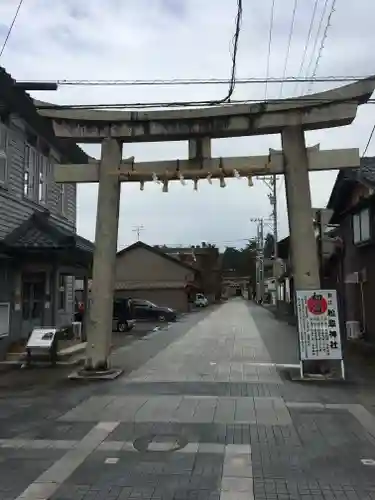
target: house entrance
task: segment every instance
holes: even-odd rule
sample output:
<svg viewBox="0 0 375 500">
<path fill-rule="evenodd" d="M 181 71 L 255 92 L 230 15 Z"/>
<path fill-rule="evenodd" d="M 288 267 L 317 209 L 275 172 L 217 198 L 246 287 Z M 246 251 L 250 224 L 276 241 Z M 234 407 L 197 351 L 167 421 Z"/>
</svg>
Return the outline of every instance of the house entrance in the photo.
<svg viewBox="0 0 375 500">
<path fill-rule="evenodd" d="M 30 332 L 35 328 L 43 325 L 44 315 L 45 286 L 46 276 L 44 272 L 36 272 L 32 273 L 22 273 L 22 337 L 27 337 Z"/>
</svg>

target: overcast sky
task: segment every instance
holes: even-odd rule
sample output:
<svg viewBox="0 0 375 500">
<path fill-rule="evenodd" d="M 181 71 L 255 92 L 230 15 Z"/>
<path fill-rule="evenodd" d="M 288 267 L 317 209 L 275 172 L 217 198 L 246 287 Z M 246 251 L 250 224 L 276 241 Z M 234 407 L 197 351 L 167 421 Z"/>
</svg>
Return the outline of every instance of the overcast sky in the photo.
<svg viewBox="0 0 375 500">
<path fill-rule="evenodd" d="M 0 62 L 15 79 L 116 79 L 227 78 L 230 73 L 230 42 L 233 35 L 237 0 L 24 0 L 18 19 Z M 199 182 L 199 192 L 194 192 L 191 182 L 186 187 L 174 182 L 167 194 L 161 192 L 161 187 L 148 182 L 142 193 L 136 185 L 122 185 L 121 214 L 119 232 L 119 248 L 135 241 L 134 226 L 143 225 L 142 240 L 150 244 L 196 244 L 204 240 L 221 245 L 242 245 L 246 239 L 255 235 L 255 224 L 249 219 L 269 215 L 271 209 L 267 196 L 268 191 L 262 180 L 256 180 L 253 188 L 248 188 L 246 179 L 228 181 L 226 189 L 220 189 L 217 181 L 211 186 L 205 181 Z M 334 13 L 317 71 L 317 76 L 338 75 L 364 75 L 375 73 L 373 50 L 375 35 L 373 28 L 375 5 L 373 0 L 339 0 Z M 114 103 L 138 101 L 197 100 L 221 98 L 227 93 L 227 86 L 181 87 L 62 87 L 55 93 L 35 93 L 34 97 L 58 103 Z M 256 1 L 244 0 L 243 23 L 240 37 L 237 70 L 237 77 L 263 77 L 266 73 L 271 0 Z M 363 151 L 375 119 L 372 105 L 361 107 L 354 125 L 306 134 L 308 145 L 321 144 L 321 148 L 357 147 Z M 294 0 L 276 0 L 269 76 L 282 76 L 288 43 Z M 315 0 L 298 0 L 286 75 L 298 75 Z M 213 141 L 213 156 L 226 156 L 268 154 L 268 148 L 280 148 L 279 136 L 259 137 Z M 124 156 L 135 155 L 136 161 L 187 158 L 187 143 L 169 143 L 124 145 Z M 78 233 L 94 240 L 97 185 L 85 185 L 78 189 Z M 317 207 L 326 205 L 337 172 L 311 174 L 312 204 Z M 4 37 L 15 12 L 19 0 L 0 0 L 0 39 Z M 308 84 L 302 84 L 296 89 L 294 84 L 268 84 L 268 98 L 288 97 L 307 90 Z M 278 203 L 280 238 L 288 234 L 284 183 L 280 177 L 278 181 Z M 265 84 L 238 85 L 234 99 L 264 99 Z M 318 26 L 325 0 L 320 0 L 303 73 L 307 71 Z M 313 84 L 312 92 L 329 88 L 329 84 Z M 320 43 L 319 39 L 308 75 L 312 73 Z M 98 155 L 99 147 L 86 148 L 90 154 Z M 375 153 L 375 141 L 368 154 Z"/>
</svg>

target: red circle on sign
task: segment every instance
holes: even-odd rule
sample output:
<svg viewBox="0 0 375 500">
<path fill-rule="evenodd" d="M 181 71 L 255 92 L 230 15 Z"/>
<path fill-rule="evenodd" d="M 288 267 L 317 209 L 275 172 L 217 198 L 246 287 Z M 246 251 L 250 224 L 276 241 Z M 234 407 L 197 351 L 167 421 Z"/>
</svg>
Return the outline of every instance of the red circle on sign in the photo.
<svg viewBox="0 0 375 500">
<path fill-rule="evenodd" d="M 324 314 L 327 310 L 328 306 L 327 300 L 323 297 L 319 297 L 319 298 L 313 295 L 307 301 L 307 306 L 308 310 L 311 314 L 318 315 Z"/>
</svg>

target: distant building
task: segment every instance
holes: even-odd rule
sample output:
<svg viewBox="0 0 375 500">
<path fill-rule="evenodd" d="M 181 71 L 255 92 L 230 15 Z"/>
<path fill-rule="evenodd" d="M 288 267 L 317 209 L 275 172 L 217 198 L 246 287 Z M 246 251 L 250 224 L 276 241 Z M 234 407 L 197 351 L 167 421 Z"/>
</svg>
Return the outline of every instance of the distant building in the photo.
<svg viewBox="0 0 375 500">
<path fill-rule="evenodd" d="M 221 261 L 219 249 L 212 245 L 202 243 L 199 247 L 199 245 L 184 248 L 163 246 L 159 248 L 168 255 L 177 259 L 181 262 L 187 263 L 195 267 L 200 271 L 201 287 L 203 292 L 211 302 L 220 298 L 222 289 L 222 274 Z"/>
<path fill-rule="evenodd" d="M 138 242 L 125 248 L 117 253 L 115 294 L 119 297 L 131 297 L 150 301 L 160 306 L 170 307 L 180 311 L 189 311 L 189 300 L 194 291 L 201 291 L 200 284 L 200 273 L 196 268 L 167 254 L 161 249 L 150 246 L 142 242 Z"/>
</svg>

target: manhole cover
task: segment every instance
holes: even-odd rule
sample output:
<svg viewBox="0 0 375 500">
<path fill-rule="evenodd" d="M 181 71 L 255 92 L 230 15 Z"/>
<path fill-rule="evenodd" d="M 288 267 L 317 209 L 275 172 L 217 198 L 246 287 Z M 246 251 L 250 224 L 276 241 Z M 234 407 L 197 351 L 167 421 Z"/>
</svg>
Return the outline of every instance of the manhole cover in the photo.
<svg viewBox="0 0 375 500">
<path fill-rule="evenodd" d="M 147 452 L 151 453 L 156 452 L 169 453 L 174 452 L 181 449 L 185 447 L 188 443 L 187 439 L 179 435 L 146 435 L 148 436 L 143 436 L 136 439 L 133 444 L 134 448 L 140 452 Z"/>
<path fill-rule="evenodd" d="M 179 447 L 179 445 L 177 441 L 163 442 L 154 442 L 152 441 L 148 446 L 147 451 L 156 452 L 169 452 L 173 451 Z"/>
</svg>

